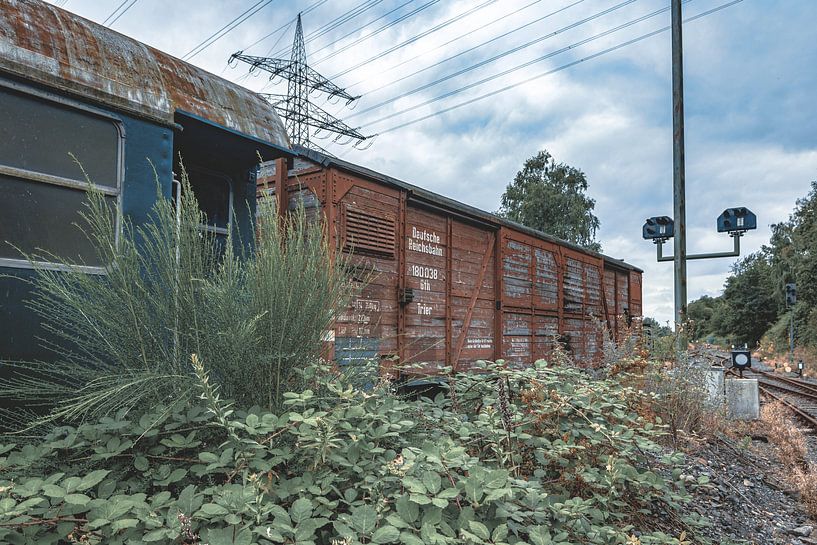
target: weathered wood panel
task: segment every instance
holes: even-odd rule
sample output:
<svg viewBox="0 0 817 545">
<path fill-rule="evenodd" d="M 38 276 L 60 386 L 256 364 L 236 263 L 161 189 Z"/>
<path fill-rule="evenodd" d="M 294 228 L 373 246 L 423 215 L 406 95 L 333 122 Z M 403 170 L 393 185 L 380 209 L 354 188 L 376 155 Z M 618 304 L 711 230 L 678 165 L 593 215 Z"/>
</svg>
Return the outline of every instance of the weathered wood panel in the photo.
<svg viewBox="0 0 817 545">
<path fill-rule="evenodd" d="M 445 217 L 414 207 L 408 207 L 406 211 L 406 232 L 405 239 L 406 287 L 413 289 L 413 301 L 406 305 L 405 324 L 405 346 L 404 353 L 405 363 L 414 364 L 423 363 L 430 372 L 446 364 L 446 296 L 448 243 L 447 224 Z"/>
</svg>

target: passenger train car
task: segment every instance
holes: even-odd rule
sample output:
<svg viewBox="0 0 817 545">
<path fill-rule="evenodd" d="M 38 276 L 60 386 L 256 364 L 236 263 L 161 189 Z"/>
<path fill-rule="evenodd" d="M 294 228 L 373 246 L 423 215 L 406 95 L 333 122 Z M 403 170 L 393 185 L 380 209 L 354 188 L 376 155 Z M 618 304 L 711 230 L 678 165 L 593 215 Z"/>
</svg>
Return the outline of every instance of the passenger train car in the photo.
<svg viewBox="0 0 817 545">
<path fill-rule="evenodd" d="M 41 265 L 60 269 L 60 257 L 83 263 L 90 275 L 102 271 L 83 233 L 76 226 L 88 186 L 79 162 L 95 188 L 105 194 L 121 221 L 126 218 L 136 226 L 145 221 L 157 197 L 174 198 L 174 172 L 178 173 L 180 156 L 189 173 L 192 188 L 210 221 L 205 228 L 225 236 L 229 229 L 245 235 L 242 240 L 252 240 L 258 156 L 270 159 L 293 156 L 283 125 L 268 102 L 246 89 L 93 22 L 38 0 L 0 0 L 0 227 L 0 252 L 0 360 L 48 358 L 37 338 L 42 335 L 36 316 L 26 310 L 24 301 L 30 296 L 31 263 L 23 256 L 40 249 L 55 256 Z"/>
</svg>

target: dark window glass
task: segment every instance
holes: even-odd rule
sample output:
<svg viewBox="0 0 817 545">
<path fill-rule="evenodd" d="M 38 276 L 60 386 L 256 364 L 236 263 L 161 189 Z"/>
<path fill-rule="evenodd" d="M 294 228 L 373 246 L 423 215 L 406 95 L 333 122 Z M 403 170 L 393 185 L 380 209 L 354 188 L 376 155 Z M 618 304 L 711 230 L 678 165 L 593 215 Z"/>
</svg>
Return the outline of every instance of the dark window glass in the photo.
<svg viewBox="0 0 817 545">
<path fill-rule="evenodd" d="M 87 209 L 83 204 L 87 199 L 87 191 L 0 175 L 0 258 L 26 259 L 23 253 L 42 261 L 66 261 L 82 265 L 100 266 L 95 250 L 81 229 L 87 229 L 87 224 L 79 214 Z M 104 197 L 109 202 L 112 214 L 116 214 L 116 197 Z"/>
<path fill-rule="evenodd" d="M 84 181 L 82 171 L 69 154 L 73 154 L 81 164 L 93 183 L 117 188 L 118 172 L 118 130 L 112 121 L 78 110 L 22 94 L 0 87 L 0 164 L 50 175 Z"/>
<path fill-rule="evenodd" d="M 207 224 L 214 227 L 227 228 L 229 224 L 231 205 L 231 190 L 229 178 L 215 173 L 196 170 L 191 170 L 189 174 L 190 185 L 201 209 L 207 217 Z"/>
</svg>

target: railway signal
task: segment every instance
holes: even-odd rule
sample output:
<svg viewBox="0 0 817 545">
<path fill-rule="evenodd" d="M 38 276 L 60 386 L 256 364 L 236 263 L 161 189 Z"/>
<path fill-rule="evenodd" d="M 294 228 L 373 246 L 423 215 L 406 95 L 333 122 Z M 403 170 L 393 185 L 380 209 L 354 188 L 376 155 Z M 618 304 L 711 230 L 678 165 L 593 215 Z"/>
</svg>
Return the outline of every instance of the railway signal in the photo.
<svg viewBox="0 0 817 545">
<path fill-rule="evenodd" d="M 796 283 L 788 283 L 785 285 L 786 307 L 789 308 L 793 307 L 796 303 L 797 298 L 796 295 Z M 790 312 L 790 319 L 789 330 L 790 366 L 793 366 L 794 356 L 794 312 L 793 308 Z"/>
<path fill-rule="evenodd" d="M 787 283 L 785 286 L 786 304 L 787 307 L 795 306 L 797 297 L 796 296 L 796 283 Z"/>
<path fill-rule="evenodd" d="M 747 349 L 733 349 L 731 353 L 732 367 L 738 369 L 741 378 L 743 378 L 743 370 L 751 367 L 751 352 Z"/>
<path fill-rule="evenodd" d="M 645 240 L 652 240 L 656 244 L 660 244 L 674 236 L 674 223 L 671 217 L 665 216 L 648 218 L 642 228 L 642 235 Z"/>
<path fill-rule="evenodd" d="M 675 263 L 676 323 L 676 332 L 678 332 L 678 357 L 681 358 L 686 349 L 686 341 L 680 327 L 683 323 L 686 311 L 686 260 L 705 259 L 728 257 L 736 257 L 740 255 L 740 239 L 746 231 L 757 228 L 757 219 L 755 214 L 745 207 L 726 208 L 718 217 L 716 221 L 718 232 L 727 232 L 733 239 L 733 250 L 729 252 L 694 254 L 686 254 L 686 248 L 684 220 L 676 223 L 674 219 L 667 216 L 652 217 L 647 219 L 642 228 L 642 237 L 647 240 L 652 240 L 656 247 L 658 263 L 671 261 Z M 676 260 L 676 256 L 663 256 L 663 244 L 672 237 L 676 237 L 675 246 L 677 255 L 679 237 L 684 239 L 681 245 L 682 251 L 680 259 L 684 266 L 680 267 Z"/>
<path fill-rule="evenodd" d="M 717 219 L 717 228 L 718 232 L 728 232 L 732 236 L 740 236 L 743 232 L 757 228 L 757 216 L 745 207 L 727 208 Z"/>
</svg>

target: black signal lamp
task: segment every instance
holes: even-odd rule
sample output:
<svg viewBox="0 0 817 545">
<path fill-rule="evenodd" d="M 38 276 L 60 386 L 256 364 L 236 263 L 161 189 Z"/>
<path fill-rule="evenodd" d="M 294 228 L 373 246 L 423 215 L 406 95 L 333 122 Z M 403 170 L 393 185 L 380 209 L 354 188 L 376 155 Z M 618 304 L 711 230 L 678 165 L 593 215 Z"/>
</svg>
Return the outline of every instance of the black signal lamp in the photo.
<svg viewBox="0 0 817 545">
<path fill-rule="evenodd" d="M 745 207 L 727 208 L 717 219 L 717 232 L 740 233 L 757 228 L 757 219 L 755 214 Z"/>
<path fill-rule="evenodd" d="M 664 241 L 674 236 L 674 223 L 673 219 L 667 216 L 661 216 L 648 218 L 642 228 L 642 234 L 643 238 L 649 240 Z"/>
</svg>

